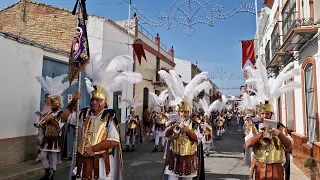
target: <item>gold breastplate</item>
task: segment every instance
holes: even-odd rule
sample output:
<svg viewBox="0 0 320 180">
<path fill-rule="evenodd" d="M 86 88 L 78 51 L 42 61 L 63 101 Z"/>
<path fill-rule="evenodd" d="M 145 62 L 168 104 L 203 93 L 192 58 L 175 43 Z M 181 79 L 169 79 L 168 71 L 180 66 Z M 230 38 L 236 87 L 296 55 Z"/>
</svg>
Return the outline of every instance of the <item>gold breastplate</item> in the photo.
<svg viewBox="0 0 320 180">
<path fill-rule="evenodd" d="M 46 137 L 50 137 L 59 136 L 60 132 L 60 129 L 57 128 L 51 124 L 48 123 L 46 126 L 45 135 Z M 55 121 L 59 121 L 59 119 L 55 116 L 51 117 L 54 118 Z"/>
<path fill-rule="evenodd" d="M 156 124 L 160 124 L 161 125 L 166 123 L 167 122 L 167 118 L 161 114 L 156 114 L 155 117 L 156 121 L 155 119 Z"/>
<path fill-rule="evenodd" d="M 266 147 L 261 147 L 258 149 L 253 149 L 255 159 L 260 162 L 268 164 L 277 163 L 281 163 L 283 158 L 283 146 L 279 138 L 277 137 L 276 137 L 271 138 L 273 139 L 271 145 L 270 145 Z M 278 147 L 279 147 L 279 149 L 275 148 Z"/>
<path fill-rule="evenodd" d="M 211 134 L 211 130 L 207 127 L 206 126 L 204 133 L 206 135 L 210 135 Z"/>
<path fill-rule="evenodd" d="M 173 137 L 172 148 L 172 152 L 180 156 L 192 155 L 196 152 L 197 146 L 195 142 L 189 140 L 189 137 L 185 134 L 181 133 L 176 136 Z M 191 131 L 192 127 L 192 123 L 190 123 L 189 128 Z"/>
<path fill-rule="evenodd" d="M 135 117 L 131 115 L 128 123 L 128 129 L 135 129 L 137 126 L 136 122 L 137 120 L 138 119 L 134 118 Z"/>
<path fill-rule="evenodd" d="M 106 139 L 108 134 L 107 131 L 106 127 L 107 123 L 106 119 L 101 119 L 102 113 L 101 114 L 95 117 L 96 118 L 91 118 L 87 117 L 85 121 L 83 122 L 82 133 L 82 138 L 79 147 L 79 152 L 83 155 L 85 155 L 85 148 L 88 146 L 93 146 L 97 144 Z M 96 154 L 101 154 L 105 152 L 106 151 L 99 151 L 101 152 L 96 152 Z"/>
</svg>

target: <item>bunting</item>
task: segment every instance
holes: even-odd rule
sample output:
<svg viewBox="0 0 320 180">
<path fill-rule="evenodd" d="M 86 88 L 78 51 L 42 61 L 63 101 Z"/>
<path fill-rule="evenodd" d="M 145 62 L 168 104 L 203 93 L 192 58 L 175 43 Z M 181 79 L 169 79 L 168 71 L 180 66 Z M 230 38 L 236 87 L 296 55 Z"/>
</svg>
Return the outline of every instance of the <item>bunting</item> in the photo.
<svg viewBox="0 0 320 180">
<path fill-rule="evenodd" d="M 73 15 L 75 15 L 78 8 L 77 17 L 78 15 L 78 24 L 76 28 L 75 29 L 69 60 L 69 66 L 68 79 L 70 83 L 75 79 L 77 78 L 79 74 L 85 67 L 89 62 L 90 57 L 89 50 L 88 36 L 87 35 L 86 20 L 88 19 L 88 15 L 87 14 L 85 0 L 77 0 L 74 8 L 72 12 Z"/>
<path fill-rule="evenodd" d="M 133 49 L 138 59 L 138 61 L 141 67 L 141 63 L 142 57 L 147 61 L 147 60 L 143 46 L 142 42 L 141 42 L 142 40 L 141 39 L 137 39 L 134 43 L 135 44 L 132 44 Z"/>
<path fill-rule="evenodd" d="M 242 42 L 241 40 L 242 46 L 242 69 L 243 69 L 245 64 L 246 64 L 247 61 L 250 61 L 253 65 L 255 64 L 255 60 L 254 45 L 254 40 L 243 40 Z"/>
</svg>

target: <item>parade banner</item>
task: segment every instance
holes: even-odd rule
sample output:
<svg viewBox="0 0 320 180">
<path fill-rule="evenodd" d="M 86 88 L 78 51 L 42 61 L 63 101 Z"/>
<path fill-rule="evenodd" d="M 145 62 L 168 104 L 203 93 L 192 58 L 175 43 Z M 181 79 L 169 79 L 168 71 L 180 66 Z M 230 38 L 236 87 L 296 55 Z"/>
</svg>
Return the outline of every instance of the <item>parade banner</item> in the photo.
<svg viewBox="0 0 320 180">
<path fill-rule="evenodd" d="M 243 69 L 246 62 L 249 61 L 254 65 L 255 64 L 255 60 L 254 45 L 254 40 L 243 40 L 242 42 L 241 40 L 242 48 L 242 69 Z"/>
<path fill-rule="evenodd" d="M 76 79 L 79 74 L 85 67 L 89 62 L 90 57 L 89 52 L 89 45 L 88 41 L 86 24 L 87 16 L 85 1 L 86 0 L 77 0 L 76 4 L 72 13 L 73 14 L 75 15 L 78 8 L 78 24 L 76 28 L 75 29 L 75 33 L 73 39 L 72 44 L 69 61 L 69 66 L 68 79 L 70 83 L 75 79 Z"/>
</svg>

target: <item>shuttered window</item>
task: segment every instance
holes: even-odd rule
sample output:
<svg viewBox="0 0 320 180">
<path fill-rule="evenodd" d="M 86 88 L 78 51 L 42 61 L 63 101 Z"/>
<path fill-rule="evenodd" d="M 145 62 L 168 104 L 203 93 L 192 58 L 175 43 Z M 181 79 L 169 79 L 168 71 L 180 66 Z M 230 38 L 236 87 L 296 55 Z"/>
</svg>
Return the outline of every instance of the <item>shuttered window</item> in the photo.
<svg viewBox="0 0 320 180">
<path fill-rule="evenodd" d="M 304 71 L 305 83 L 304 85 L 305 89 L 305 93 L 304 91 L 305 97 L 305 108 L 306 112 L 305 113 L 306 115 L 305 120 L 306 118 L 306 130 L 309 142 L 314 142 L 316 138 L 316 132 L 315 134 L 316 124 L 315 104 L 314 95 L 314 84 L 313 71 L 314 71 L 312 63 L 308 63 L 305 67 Z"/>
</svg>

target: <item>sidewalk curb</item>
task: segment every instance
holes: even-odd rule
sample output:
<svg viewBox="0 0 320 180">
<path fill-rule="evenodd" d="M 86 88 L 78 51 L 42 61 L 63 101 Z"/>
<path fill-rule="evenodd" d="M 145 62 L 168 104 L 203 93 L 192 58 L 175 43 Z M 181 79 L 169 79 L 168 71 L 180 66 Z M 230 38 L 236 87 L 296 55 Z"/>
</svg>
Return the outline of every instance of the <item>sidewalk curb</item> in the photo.
<svg viewBox="0 0 320 180">
<path fill-rule="evenodd" d="M 0 180 L 28 180 L 32 178 L 42 176 L 44 173 L 44 171 L 41 163 L 37 163 L 36 165 L 33 161 L 28 161 L 26 162 L 25 162 L 10 166 L 2 168 L 0 168 Z M 69 167 L 71 165 L 71 161 L 63 161 L 62 163 L 58 164 L 57 169 L 60 169 Z"/>
</svg>

